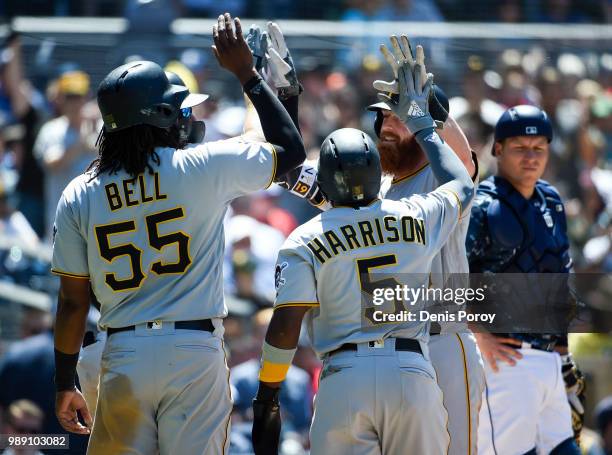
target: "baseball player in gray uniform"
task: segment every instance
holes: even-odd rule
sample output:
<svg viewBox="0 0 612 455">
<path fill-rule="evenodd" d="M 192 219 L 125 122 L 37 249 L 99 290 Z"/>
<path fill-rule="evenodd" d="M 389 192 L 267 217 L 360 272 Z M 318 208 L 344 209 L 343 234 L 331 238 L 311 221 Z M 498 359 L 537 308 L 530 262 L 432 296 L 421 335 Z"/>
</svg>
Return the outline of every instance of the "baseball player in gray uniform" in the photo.
<svg viewBox="0 0 612 455">
<path fill-rule="evenodd" d="M 436 372 L 438 383 L 443 392 L 444 405 L 449 415 L 448 428 L 450 436 L 449 455 L 475 455 L 477 451 L 478 418 L 485 382 L 483 362 L 473 334 L 465 324 L 441 322 L 430 338 L 429 345 L 431 360 Z M 425 154 L 413 139 L 411 133 L 385 102 L 370 105 L 369 110 L 376 111 L 380 121 L 379 146 L 383 162 L 383 170 L 388 176 L 383 183 L 382 193 L 386 199 L 398 200 L 411 194 L 429 192 L 438 187 L 439 183 Z M 433 260 L 431 270 L 433 287 L 469 287 L 469 271 L 465 243 L 470 217 L 469 207 L 466 207 L 463 216 L 443 247 Z M 441 134 L 443 138 L 452 139 L 452 146 L 476 185 L 478 176 L 477 161 L 464 136 L 452 118 L 448 119 Z M 380 49 L 397 76 L 398 60 L 404 55 L 413 55 L 408 40 L 403 36 L 400 41 L 392 35 L 392 53 L 383 44 Z M 387 83 L 376 81 L 373 88 L 383 91 L 396 92 L 397 83 Z M 417 47 L 417 60 L 423 59 Z"/>
<path fill-rule="evenodd" d="M 280 251 L 276 271 L 277 294 L 274 313 L 263 348 L 259 390 L 254 403 L 253 441 L 256 454 L 277 454 L 280 428 L 278 392 L 294 354 L 303 317 L 307 314 L 307 326 L 315 350 L 324 360 L 311 431 L 311 454 L 397 454 L 401 453 L 440 454 L 447 450 L 446 414 L 427 350 L 428 325 L 417 318 L 404 322 L 383 321 L 361 297 L 376 292 L 376 288 L 391 283 L 427 287 L 431 262 L 457 224 L 463 206 L 469 206 L 473 192 L 473 184 L 467 171 L 453 152 L 437 135 L 428 107 L 432 76 L 422 85 L 420 67 L 406 60 L 399 67 L 399 100 L 389 105 L 405 123 L 427 154 L 436 178 L 442 185 L 430 193 L 396 201 L 378 199 L 381 180 L 380 156 L 374 143 L 364 132 L 351 129 L 341 129 L 331 134 L 322 145 L 317 178 L 321 190 L 334 207 L 294 230 Z M 392 273 L 386 284 L 376 279 L 376 272 Z M 394 313 L 400 314 L 405 301 L 394 300 Z"/>
<path fill-rule="evenodd" d="M 88 452 L 94 454 L 161 454 L 224 453 L 228 446 L 229 418 L 232 405 L 228 381 L 229 371 L 224 359 L 222 318 L 228 313 L 223 301 L 221 270 L 224 242 L 222 222 L 229 202 L 235 197 L 267 187 L 274 179 L 301 163 L 305 157 L 302 141 L 289 115 L 253 68 L 252 56 L 242 36 L 240 22 L 225 14 L 213 28 L 214 52 L 220 64 L 238 77 L 259 115 L 268 143 L 224 141 L 181 149 L 181 120 L 191 115 L 191 107 L 205 100 L 205 95 L 189 94 L 185 87 L 171 84 L 160 66 L 152 62 L 139 61 L 120 66 L 107 75 L 98 88 L 98 103 L 105 123 L 99 143 L 99 156 L 86 173 L 72 181 L 64 191 L 56 212 L 52 270 L 62 277 L 55 325 L 56 415 L 65 430 L 88 434 L 93 422 L 81 393 L 75 388 L 75 371 L 89 304 L 90 285 L 101 306 L 100 328 L 107 330 L 108 339 L 103 353 L 96 415 Z"/>
<path fill-rule="evenodd" d="M 448 429 L 450 436 L 449 455 L 473 455 L 477 453 L 477 436 L 478 418 L 484 386 L 484 372 L 482 359 L 473 334 L 465 324 L 451 323 L 440 323 L 429 342 L 429 348 L 438 383 L 443 392 L 444 404 L 449 416 Z M 374 130 L 379 138 L 378 145 L 385 177 L 380 192 L 386 199 L 397 200 L 415 194 L 433 191 L 439 184 L 427 157 L 401 119 L 391 111 L 389 100 L 384 101 L 368 107 L 377 113 Z M 466 215 L 459 222 L 440 251 L 433 259 L 431 270 L 433 287 L 455 287 L 468 286 L 467 276 L 469 272 L 465 247 L 465 241 L 469 220 L 469 211 L 465 211 Z M 444 96 L 437 87 L 429 105 L 438 126 L 444 125 L 439 134 L 455 152 L 475 182 L 478 176 L 477 162 L 462 131 L 444 109 L 448 109 L 442 100 Z M 329 205 L 316 182 L 316 164 L 307 163 L 287 175 L 284 184 L 293 194 L 306 199 L 322 210 L 328 209 Z M 398 89 L 397 75 L 401 59 L 412 58 L 412 51 L 407 37 L 391 36 L 392 52 L 381 44 L 381 51 L 392 69 L 395 77 L 393 82 L 374 81 L 374 88 L 393 99 L 397 97 Z M 416 61 L 425 75 L 423 48 L 417 46 Z"/>
<path fill-rule="evenodd" d="M 106 331 L 99 330 L 90 342 L 84 343 L 79 355 L 79 359 L 77 365 L 77 371 L 80 388 L 92 418 L 95 418 L 95 410 L 97 401 L 100 370 L 102 354 L 106 343 L 107 336 Z M 204 122 L 200 120 L 195 120 L 193 114 L 187 117 L 183 116 L 177 121 L 179 132 L 179 147 L 183 148 L 189 144 L 198 144 L 202 142 L 204 138 L 205 128 Z M 184 82 L 177 74 L 166 71 L 166 75 L 170 83 L 175 85 L 186 86 Z"/>
</svg>

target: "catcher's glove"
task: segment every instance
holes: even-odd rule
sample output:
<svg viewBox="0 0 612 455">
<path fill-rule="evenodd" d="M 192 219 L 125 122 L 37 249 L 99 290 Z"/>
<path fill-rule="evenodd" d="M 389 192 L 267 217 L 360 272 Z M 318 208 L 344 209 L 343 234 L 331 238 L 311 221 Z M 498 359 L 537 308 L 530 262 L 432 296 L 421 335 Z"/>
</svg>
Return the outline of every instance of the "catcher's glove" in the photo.
<svg viewBox="0 0 612 455">
<path fill-rule="evenodd" d="M 254 418 L 252 432 L 252 439 L 255 455 L 278 455 L 281 427 L 281 421 L 279 399 L 280 388 L 274 389 L 260 382 L 259 388 L 256 397 L 253 401 L 253 414 Z"/>
<path fill-rule="evenodd" d="M 585 381 L 584 376 L 575 363 L 570 353 L 562 356 L 562 372 L 565 384 L 568 401 L 570 405 L 572 417 L 572 426 L 575 438 L 578 443 L 580 442 L 580 435 L 584 422 L 584 404 L 586 399 L 585 388 Z"/>
</svg>

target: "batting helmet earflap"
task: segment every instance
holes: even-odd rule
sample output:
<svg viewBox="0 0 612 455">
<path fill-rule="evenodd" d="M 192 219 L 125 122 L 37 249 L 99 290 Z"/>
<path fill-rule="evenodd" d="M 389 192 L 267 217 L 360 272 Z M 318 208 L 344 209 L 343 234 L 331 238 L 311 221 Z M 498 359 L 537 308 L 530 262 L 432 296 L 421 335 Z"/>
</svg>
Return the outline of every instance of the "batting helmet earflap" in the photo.
<svg viewBox="0 0 612 455">
<path fill-rule="evenodd" d="M 519 136 L 545 136 L 550 144 L 552 140 L 553 136 L 552 124 L 545 111 L 535 106 L 529 105 L 517 105 L 506 110 L 502 115 L 495 126 L 494 141 L 497 142 L 507 138 Z M 494 146 L 492 152 L 495 156 Z"/>
<path fill-rule="evenodd" d="M 161 128 L 167 128 L 173 125 L 178 117 L 180 108 L 195 106 L 206 99 L 202 94 L 189 94 L 187 87 L 171 84 L 162 68 L 154 62 L 146 61 L 135 61 L 120 66 L 111 71 L 100 83 L 97 94 L 98 105 L 107 131 L 113 132 L 137 125 L 145 124 Z"/>
<path fill-rule="evenodd" d="M 178 120 L 179 138 L 181 146 L 183 147 L 188 144 L 198 144 L 202 142 L 204 138 L 206 129 L 204 121 L 200 120 L 194 120 L 191 114 L 188 118 L 184 118 L 180 115 Z M 186 86 L 182 78 L 176 73 L 169 71 L 164 71 L 170 83 L 175 85 Z M 209 95 L 204 95 L 206 100 Z"/>
<path fill-rule="evenodd" d="M 329 201 L 336 205 L 360 206 L 368 204 L 378 196 L 381 183 L 381 166 L 379 153 L 373 140 L 365 133 L 359 130 L 351 128 L 342 128 L 331 133 L 324 141 L 321 147 L 318 165 L 317 182 L 322 192 Z"/>
<path fill-rule="evenodd" d="M 432 88 L 432 95 L 429 101 L 429 111 L 433 119 L 442 123 L 443 123 L 447 120 L 449 113 L 449 99 L 443 90 L 435 83 Z M 391 110 L 389 106 L 386 102 L 378 102 L 367 107 L 368 110 L 376 112 L 376 117 L 374 125 L 374 131 L 377 137 L 379 137 L 383 119 L 382 110 Z M 397 101 L 398 95 L 392 93 L 391 97 L 393 101 Z"/>
</svg>

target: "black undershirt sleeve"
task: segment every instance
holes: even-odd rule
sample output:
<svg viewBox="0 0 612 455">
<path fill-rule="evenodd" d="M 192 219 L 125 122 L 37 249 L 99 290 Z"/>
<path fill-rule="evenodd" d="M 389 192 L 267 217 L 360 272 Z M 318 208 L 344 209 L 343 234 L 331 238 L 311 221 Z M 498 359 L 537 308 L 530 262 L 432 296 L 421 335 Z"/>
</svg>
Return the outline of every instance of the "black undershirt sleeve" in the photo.
<svg viewBox="0 0 612 455">
<path fill-rule="evenodd" d="M 304 146 L 299 132 L 295 125 L 294 121 L 270 88 L 258 74 L 244 84 L 244 91 L 252 103 L 258 114 L 265 139 L 274 146 L 276 153 L 276 173 L 274 180 L 290 171 L 302 163 L 306 157 Z"/>
</svg>

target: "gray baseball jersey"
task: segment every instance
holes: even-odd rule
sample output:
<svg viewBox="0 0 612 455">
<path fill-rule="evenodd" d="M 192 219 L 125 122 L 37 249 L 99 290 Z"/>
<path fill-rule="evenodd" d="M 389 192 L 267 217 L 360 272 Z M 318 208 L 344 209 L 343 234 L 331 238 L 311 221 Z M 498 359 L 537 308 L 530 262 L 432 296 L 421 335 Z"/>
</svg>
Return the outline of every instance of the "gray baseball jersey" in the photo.
<svg viewBox="0 0 612 455">
<path fill-rule="evenodd" d="M 293 306 L 316 306 L 307 316 L 307 325 L 314 348 L 320 356 L 337 348 L 344 343 L 358 343 L 383 339 L 389 336 L 411 338 L 426 342 L 428 336 L 427 323 L 418 321 L 369 325 L 362 304 L 362 291 L 372 272 L 391 273 L 399 284 L 417 288 L 428 285 L 427 274 L 432 260 L 456 225 L 460 211 L 460 204 L 456 194 L 443 190 L 437 190 L 427 195 L 416 195 L 399 201 L 379 200 L 359 209 L 339 207 L 320 214 L 294 231 L 280 250 L 276 271 L 277 296 L 274 307 Z"/>
<path fill-rule="evenodd" d="M 429 350 L 432 363 L 436 371 L 437 381 L 443 393 L 444 406 L 448 413 L 448 423 L 447 427 L 450 437 L 448 455 L 471 455 L 477 453 L 478 418 L 484 386 L 484 376 L 483 363 L 473 335 L 463 322 L 440 322 L 442 335 L 431 337 L 429 344 Z M 464 210 L 462 216 L 438 254 L 432 260 L 432 285 L 456 288 L 469 286 L 468 274 L 469 270 L 465 245 L 470 216 L 471 203 Z M 384 180 L 383 191 L 388 199 L 399 200 L 413 194 L 431 191 L 440 186 L 428 164 L 412 174 L 396 181 Z"/>
<path fill-rule="evenodd" d="M 442 279 L 445 284 L 450 274 L 469 274 L 469 267 L 465 247 L 465 241 L 469 224 L 470 206 L 463 208 L 463 213 L 457 227 L 453 229 L 447 241 L 432 262 L 432 277 Z M 384 179 L 381 192 L 384 198 L 398 200 L 409 197 L 414 194 L 426 193 L 432 191 L 439 186 L 430 166 L 426 164 L 414 173 L 399 180 Z"/>
<path fill-rule="evenodd" d="M 276 161 L 274 149 L 270 144 L 221 141 L 189 147 L 183 150 L 157 148 L 160 164 L 154 166 L 153 173 L 146 172 L 134 178 L 122 171 L 112 175 L 105 173 L 94 178 L 91 174 L 83 174 L 72 181 L 64 191 L 57 208 L 54 230 L 52 270 L 56 274 L 90 279 L 94 293 L 101 304 L 100 327 L 122 327 L 155 320 L 176 321 L 224 317 L 227 313 L 223 298 L 222 267 L 224 244 L 223 220 L 229 202 L 236 197 L 269 186 L 274 176 Z"/>
</svg>

